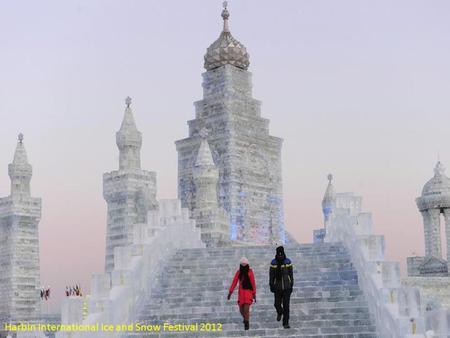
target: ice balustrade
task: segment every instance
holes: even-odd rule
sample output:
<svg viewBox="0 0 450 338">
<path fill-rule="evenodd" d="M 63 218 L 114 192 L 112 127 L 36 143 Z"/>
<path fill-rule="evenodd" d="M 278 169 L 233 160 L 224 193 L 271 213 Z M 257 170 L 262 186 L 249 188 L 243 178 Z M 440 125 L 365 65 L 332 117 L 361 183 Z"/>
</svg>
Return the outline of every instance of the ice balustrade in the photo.
<svg viewBox="0 0 450 338">
<path fill-rule="evenodd" d="M 99 325 L 99 331 L 95 333 L 91 332 L 58 332 L 56 338 L 100 337 L 120 337 L 122 333 L 117 331 L 107 332 L 101 330 L 102 324 L 117 325 L 131 323 L 133 319 L 133 315 L 139 308 L 142 300 L 149 296 L 162 266 L 177 250 L 185 248 L 200 248 L 205 246 L 201 239 L 201 232 L 190 217 L 187 209 L 181 208 L 179 200 L 165 200 L 160 202 L 160 210 L 151 212 L 148 218 L 150 224 L 134 224 L 133 229 L 133 244 L 128 246 L 115 248 L 114 263 L 114 268 L 111 274 L 93 274 L 91 282 L 91 295 L 87 297 L 69 297 L 63 302 L 61 316 L 61 324 Z"/>
<path fill-rule="evenodd" d="M 424 337 L 446 337 L 450 332 L 448 323 L 450 316 L 450 311 L 440 308 L 428 312 L 421 303 L 421 297 L 419 289 L 402 285 L 399 262 L 385 260 L 385 236 L 373 234 L 373 225 L 371 213 L 361 211 L 361 197 L 346 193 L 336 195 L 336 205 L 330 220 L 327 225 L 325 242 L 342 242 L 350 252 L 353 263 L 358 273 L 359 285 L 366 295 L 370 309 L 375 318 L 378 332 L 382 338 Z"/>
</svg>

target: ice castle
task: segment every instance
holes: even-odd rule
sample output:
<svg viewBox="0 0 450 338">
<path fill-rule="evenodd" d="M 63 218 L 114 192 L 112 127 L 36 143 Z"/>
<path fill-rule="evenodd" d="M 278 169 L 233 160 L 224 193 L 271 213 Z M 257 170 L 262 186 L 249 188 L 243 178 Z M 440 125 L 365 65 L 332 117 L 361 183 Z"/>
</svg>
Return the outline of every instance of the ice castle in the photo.
<svg viewBox="0 0 450 338">
<path fill-rule="evenodd" d="M 269 135 L 269 121 L 261 116 L 261 102 L 253 98 L 249 55 L 244 45 L 232 36 L 229 24 L 230 14 L 225 2 L 222 13 L 223 27 L 218 39 L 208 47 L 204 60 L 203 99 L 195 103 L 195 118 L 189 121 L 188 137 L 175 142 L 178 155 L 178 199 L 156 200 L 156 173 L 141 168 L 140 156 L 143 136 L 135 123 L 131 98 L 126 99 L 123 120 L 116 134 L 119 157 L 118 169 L 103 175 L 103 196 L 107 205 L 107 229 L 104 273 L 92 275 L 90 295 L 83 297 L 67 297 L 62 304 L 59 338 L 92 337 L 237 337 L 251 335 L 255 337 L 447 337 L 450 332 L 449 289 L 447 262 L 442 259 L 437 233 L 440 213 L 448 220 L 448 181 L 440 164 L 436 167 L 434 179 L 427 184 L 417 203 L 424 218 L 426 256 L 408 259 L 409 278 L 401 279 L 399 263 L 385 259 L 385 237 L 374 234 L 371 212 L 362 210 L 362 197 L 351 193 L 337 192 L 330 174 L 322 203 L 324 226 L 314 232 L 314 244 L 299 244 L 290 237 L 284 225 L 281 162 L 282 139 Z M 12 183 L 10 196 L 0 200 L 1 279 L 0 315 L 7 321 L 39 320 L 37 289 L 39 284 L 38 227 L 40 216 L 40 200 L 30 197 L 29 186 L 31 171 L 21 137 L 9 171 Z M 276 244 L 285 243 L 286 252 L 293 262 L 295 286 L 291 298 L 291 329 L 284 329 L 274 319 L 273 297 L 266 284 L 268 269 Z M 234 301 L 227 301 L 226 293 L 237 262 L 244 255 L 248 258 L 256 276 L 258 301 L 251 309 L 251 331 L 245 333 Z M 17 337 L 43 337 L 43 332 L 17 333 Z M 85 330 L 73 332 L 63 329 L 76 326 Z M 109 331 L 100 329 L 105 326 L 114 328 Z"/>
</svg>

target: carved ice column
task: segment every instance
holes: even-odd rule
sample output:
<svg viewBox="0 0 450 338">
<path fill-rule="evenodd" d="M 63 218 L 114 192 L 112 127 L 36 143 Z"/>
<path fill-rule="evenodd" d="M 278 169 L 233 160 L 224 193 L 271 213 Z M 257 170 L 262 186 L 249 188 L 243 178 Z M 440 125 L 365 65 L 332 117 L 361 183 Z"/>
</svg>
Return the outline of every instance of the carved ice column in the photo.
<svg viewBox="0 0 450 338">
<path fill-rule="evenodd" d="M 423 216 L 424 222 L 425 246 L 425 252 L 427 257 L 432 256 L 442 258 L 441 242 L 440 235 L 440 209 L 429 209 L 421 212 Z"/>
<path fill-rule="evenodd" d="M 428 210 L 421 211 L 421 212 L 423 219 L 424 234 L 425 248 L 425 256 L 430 256 L 431 247 L 432 245 L 432 241 L 430 227 L 430 216 L 428 212 Z"/>
<path fill-rule="evenodd" d="M 450 209 L 448 208 L 446 209 L 444 209 L 444 215 L 446 231 L 446 239 L 447 257 L 447 262 L 450 266 Z"/>
</svg>

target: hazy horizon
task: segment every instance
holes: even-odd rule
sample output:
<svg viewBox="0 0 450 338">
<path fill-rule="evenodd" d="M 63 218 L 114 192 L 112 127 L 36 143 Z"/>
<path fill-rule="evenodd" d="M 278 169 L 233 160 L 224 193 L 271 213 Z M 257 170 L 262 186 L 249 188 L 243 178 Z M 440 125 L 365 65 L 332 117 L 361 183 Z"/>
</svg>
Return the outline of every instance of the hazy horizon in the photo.
<svg viewBox="0 0 450 338">
<path fill-rule="evenodd" d="M 450 2 L 410 0 L 365 2 L 355 0 L 341 1 L 299 1 L 229 0 L 230 28 L 233 36 L 245 45 L 250 55 L 250 70 L 253 74 L 254 97 L 262 101 L 262 116 L 270 120 L 270 134 L 284 138 L 282 154 L 285 218 L 286 228 L 300 242 L 312 242 L 312 230 L 322 227 L 321 201 L 327 184 L 326 174 L 332 172 L 337 192 L 351 191 L 363 197 L 363 210 L 373 212 L 375 232 L 386 236 L 387 258 L 402 262 L 413 253 L 424 255 L 422 219 L 415 204 L 423 186 L 431 177 L 439 154 L 442 162 L 450 169 L 450 122 Z M 8 163 L 12 161 L 18 133 L 22 131 L 29 160 L 33 167 L 32 196 L 43 198 L 43 213 L 40 225 L 41 281 L 54 289 L 49 311 L 58 312 L 65 286 L 78 283 L 88 290 L 92 273 L 103 271 L 106 221 L 106 204 L 102 196 L 102 173 L 118 169 L 118 150 L 115 143 L 115 134 L 122 120 L 126 95 L 133 98 L 132 108 L 138 128 L 143 134 L 142 168 L 157 172 L 158 198 L 177 198 L 177 155 L 173 141 L 188 136 L 187 120 L 194 118 L 193 102 L 202 98 L 201 78 L 205 49 L 218 37 L 222 26 L 222 1 L 193 0 L 188 2 L 175 1 L 45 0 L 41 1 L 0 2 L 0 132 L 0 197 L 9 195 Z"/>
</svg>

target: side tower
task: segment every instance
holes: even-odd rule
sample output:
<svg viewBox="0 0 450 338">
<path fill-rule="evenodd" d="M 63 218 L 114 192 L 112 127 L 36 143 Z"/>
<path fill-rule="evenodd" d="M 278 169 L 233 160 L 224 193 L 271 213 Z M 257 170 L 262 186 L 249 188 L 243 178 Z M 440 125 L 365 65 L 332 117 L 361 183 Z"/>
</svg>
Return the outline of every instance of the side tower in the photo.
<svg viewBox="0 0 450 338">
<path fill-rule="evenodd" d="M 207 140 L 211 149 L 214 161 L 219 171 L 218 195 L 219 203 L 229 214 L 230 239 L 258 243 L 285 243 L 285 238 L 282 191 L 281 164 L 281 153 L 282 139 L 269 135 L 269 120 L 261 117 L 260 107 L 262 103 L 252 97 L 252 86 L 251 73 L 247 71 L 249 64 L 249 56 L 245 47 L 231 35 L 228 24 L 229 15 L 225 2 L 222 14 L 223 22 L 223 30 L 218 39 L 207 49 L 204 66 L 206 71 L 203 75 L 203 100 L 195 103 L 196 116 L 194 120 L 188 121 L 189 129 L 189 137 L 175 142 L 178 153 L 178 193 L 183 206 L 193 211 L 196 207 L 197 193 L 193 175 L 194 166 L 201 139 L 198 134 L 204 128 L 208 130 Z"/>
<path fill-rule="evenodd" d="M 425 247 L 425 257 L 408 257 L 407 261 L 408 265 L 408 274 L 412 276 L 417 275 L 448 275 L 448 263 L 450 260 L 450 180 L 445 174 L 445 168 L 439 160 L 434 169 L 434 176 L 424 185 L 421 196 L 416 199 L 417 206 L 422 215 L 424 227 Z M 445 225 L 446 230 L 447 262 L 442 258 L 441 227 Z M 441 214 L 443 218 L 441 221 Z"/>
<path fill-rule="evenodd" d="M 217 189 L 219 177 L 219 173 L 214 163 L 210 148 L 206 139 L 207 134 L 204 129 L 199 133 L 202 139 L 198 151 L 193 170 L 193 177 L 196 190 L 196 198 L 195 202 L 196 206 L 191 214 L 196 222 L 196 226 L 201 229 L 201 236 L 203 241 L 208 246 L 223 246 L 229 243 L 229 234 L 228 217 L 224 209 L 219 206 L 218 199 Z"/>
<path fill-rule="evenodd" d="M 112 272 L 114 265 L 114 248 L 118 246 L 124 246 L 130 244 L 132 240 L 132 225 L 139 223 L 147 223 L 147 211 L 157 208 L 156 195 L 156 173 L 147 171 L 141 169 L 140 154 L 142 142 L 142 135 L 137 129 L 133 116 L 131 108 L 131 98 L 126 98 L 126 107 L 123 120 L 120 129 L 116 134 L 116 142 L 119 149 L 119 169 L 103 175 L 103 196 L 107 204 L 107 225 L 106 244 L 105 267 L 105 272 Z"/>
<path fill-rule="evenodd" d="M 40 314 L 40 300 L 39 296 L 40 280 L 39 245 L 39 231 L 38 227 L 41 216 L 41 199 L 31 197 L 30 190 L 30 182 L 32 175 L 32 166 L 28 163 L 27 156 L 23 142 L 23 135 L 20 134 L 13 161 L 8 167 L 8 171 L 11 182 L 11 195 L 0 199 L 0 322 L 9 321 L 13 322 L 39 320 Z"/>
</svg>

